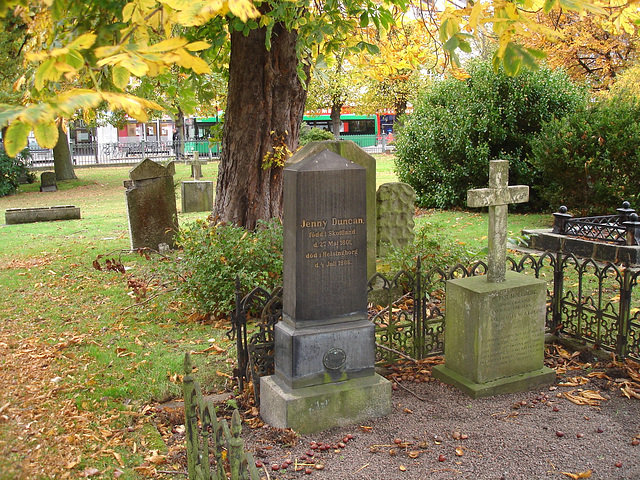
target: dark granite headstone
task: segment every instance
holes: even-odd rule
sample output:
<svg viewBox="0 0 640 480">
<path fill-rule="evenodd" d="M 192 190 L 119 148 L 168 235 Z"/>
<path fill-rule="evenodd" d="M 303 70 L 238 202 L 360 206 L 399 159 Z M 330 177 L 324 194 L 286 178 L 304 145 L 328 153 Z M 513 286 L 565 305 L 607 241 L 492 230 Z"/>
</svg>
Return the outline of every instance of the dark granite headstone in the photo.
<svg viewBox="0 0 640 480">
<path fill-rule="evenodd" d="M 58 190 L 57 185 L 57 181 L 55 172 L 42 172 L 41 177 L 41 181 L 40 192 L 54 192 Z"/>
<path fill-rule="evenodd" d="M 129 225 L 129 229 L 132 249 L 148 247 L 147 248 L 158 249 L 159 244 L 164 243 L 174 248 L 174 235 L 178 228 L 177 219 L 176 197 L 173 182 L 174 166 L 172 162 L 165 167 L 146 158 L 130 171 L 130 180 L 124 182 Z"/>
<path fill-rule="evenodd" d="M 261 413 L 266 422 L 281 428 L 290 427 L 302 432 L 312 432 L 387 414 L 390 410 L 390 391 L 388 382 L 374 373 L 375 349 L 374 326 L 367 318 L 367 246 L 366 169 L 328 150 L 324 150 L 284 169 L 284 281 L 283 320 L 275 328 L 275 375 L 263 378 L 261 384 Z"/>
</svg>

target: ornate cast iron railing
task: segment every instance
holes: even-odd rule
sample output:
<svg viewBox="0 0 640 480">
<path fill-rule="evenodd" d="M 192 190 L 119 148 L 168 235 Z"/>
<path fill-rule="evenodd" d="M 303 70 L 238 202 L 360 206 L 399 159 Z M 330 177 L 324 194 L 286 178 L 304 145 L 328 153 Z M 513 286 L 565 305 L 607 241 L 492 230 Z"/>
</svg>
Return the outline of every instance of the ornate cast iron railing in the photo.
<svg viewBox="0 0 640 480">
<path fill-rule="evenodd" d="M 629 202 L 624 202 L 621 208 L 617 208 L 617 214 L 611 215 L 573 218 L 572 214 L 568 214 L 566 206 L 561 206 L 558 212 L 554 214 L 554 226 L 552 232 L 558 234 L 575 236 L 588 239 L 614 243 L 631 246 L 640 244 L 640 224 L 635 210 L 630 208 Z"/>
<path fill-rule="evenodd" d="M 610 263 L 602 264 L 589 259 L 582 260 L 573 255 L 548 252 L 538 256 L 527 254 L 518 259 L 508 258 L 508 269 L 547 280 L 546 331 L 551 334 L 571 337 L 594 347 L 614 352 L 621 357 L 630 357 L 640 361 L 640 290 L 637 286 L 640 270 Z M 402 271 L 390 277 L 378 273 L 369 280 L 368 291 L 378 290 L 378 301 L 369 309 L 369 319 L 376 324 L 377 362 L 393 362 L 404 354 L 417 359 L 444 353 L 445 331 L 445 285 L 448 280 L 485 274 L 487 265 L 481 261 L 469 266 L 457 265 L 448 269 L 434 268 L 424 273 L 419 260 L 414 271 Z M 239 284 L 232 331 L 238 341 L 238 368 L 236 372 L 242 389 L 246 379 L 252 378 L 256 398 L 259 398 L 259 376 L 273 374 L 273 328 L 281 316 L 281 288 L 271 293 L 259 288 L 242 298 Z M 256 313 L 251 335 L 247 333 L 247 321 L 252 307 Z"/>
<path fill-rule="evenodd" d="M 259 480 L 260 476 L 256 468 L 252 453 L 244 451 L 244 445 L 241 436 L 241 418 L 236 408 L 233 413 L 230 427 L 225 419 L 218 420 L 215 407 L 211 401 L 204 401 L 199 383 L 195 381 L 192 375 L 192 365 L 189 353 L 185 354 L 183 386 L 185 409 L 185 433 L 187 445 L 188 480 Z"/>
</svg>

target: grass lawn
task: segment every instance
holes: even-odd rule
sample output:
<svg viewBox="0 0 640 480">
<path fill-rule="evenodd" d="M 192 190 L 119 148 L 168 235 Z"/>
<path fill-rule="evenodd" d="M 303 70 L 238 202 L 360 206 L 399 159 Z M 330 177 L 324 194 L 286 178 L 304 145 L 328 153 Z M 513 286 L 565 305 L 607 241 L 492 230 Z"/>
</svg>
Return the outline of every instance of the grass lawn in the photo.
<svg viewBox="0 0 640 480">
<path fill-rule="evenodd" d="M 95 478 L 143 479 L 152 469 L 171 471 L 175 466 L 155 464 L 154 460 L 168 453 L 163 437 L 172 435 L 155 424 L 154 404 L 181 396 L 180 380 L 184 352 L 193 352 L 199 379 L 208 392 L 225 391 L 232 387 L 230 375 L 235 355 L 234 343 L 226 338 L 227 323 L 206 320 L 182 299 L 175 297 L 158 272 L 162 260 L 158 257 L 145 258 L 130 252 L 123 183 L 130 167 L 77 169 L 78 180 L 60 183 L 58 193 L 39 193 L 37 184 L 20 187 L 18 195 L 0 198 L 0 213 L 9 208 L 73 205 L 81 208 L 82 220 L 0 226 L 0 308 L 2 312 L 0 330 L 0 479 Z M 416 220 L 418 228 L 425 227 L 436 237 L 461 242 L 478 251 L 486 244 L 486 213 L 458 211 L 421 211 Z M 510 215 L 510 235 L 517 236 L 521 228 L 543 227 L 550 223 L 551 215 Z M 395 180 L 392 156 L 378 155 L 378 184 Z M 176 168 L 175 184 L 190 177 L 190 167 L 180 164 Z M 216 181 L 217 163 L 203 166 L 204 179 Z M 104 269 L 107 258 L 124 264 L 126 273 Z M 179 215 L 180 223 L 206 217 L 206 213 Z"/>
</svg>

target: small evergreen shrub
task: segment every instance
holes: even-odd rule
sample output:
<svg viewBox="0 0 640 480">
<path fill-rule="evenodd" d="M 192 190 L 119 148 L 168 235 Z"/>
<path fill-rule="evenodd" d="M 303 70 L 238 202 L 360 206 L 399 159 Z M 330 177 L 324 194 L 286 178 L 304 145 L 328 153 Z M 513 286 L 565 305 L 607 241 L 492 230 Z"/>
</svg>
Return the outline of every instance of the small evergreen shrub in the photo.
<svg viewBox="0 0 640 480">
<path fill-rule="evenodd" d="M 525 70 L 518 76 L 507 76 L 502 70 L 495 72 L 490 61 L 472 62 L 468 69 L 471 78 L 464 80 L 452 78 L 434 82 L 424 91 L 419 94 L 413 113 L 400 131 L 396 141 L 397 153 L 396 167 L 399 178 L 415 188 L 417 205 L 430 208 L 464 207 L 466 203 L 466 191 L 471 188 L 486 187 L 488 181 L 489 161 L 493 159 L 510 160 L 510 183 L 533 185 L 539 182 L 537 170 L 529 163 L 530 141 L 540 130 L 545 121 L 564 116 L 586 102 L 585 90 L 573 84 L 565 73 L 542 68 L 536 71 Z M 546 206 L 546 202 L 532 196 L 527 208 L 538 208 Z"/>
<path fill-rule="evenodd" d="M 231 312 L 235 304 L 235 280 L 238 276 L 244 289 L 262 287 L 270 291 L 282 283 L 282 257 L 283 231 L 281 223 L 275 219 L 268 222 L 260 222 L 254 232 L 240 227 L 200 219 L 182 227 L 176 237 L 176 242 L 181 250 L 180 259 L 177 263 L 179 278 L 177 290 L 203 313 L 210 313 L 219 317 L 224 316 Z"/>
<path fill-rule="evenodd" d="M 26 177 L 32 183 L 34 176 L 28 172 L 27 166 L 30 156 L 27 148 L 14 158 L 8 156 L 3 148 L 0 148 L 0 196 L 4 196 L 14 194 L 20 182 L 20 177 Z"/>
<path fill-rule="evenodd" d="M 334 136 L 331 132 L 315 127 L 311 128 L 305 123 L 303 123 L 299 135 L 299 146 L 303 146 L 310 142 L 315 141 L 334 140 Z"/>
<path fill-rule="evenodd" d="M 545 125 L 539 135 L 532 142 L 531 163 L 542 173 L 535 187 L 540 195 L 547 199 L 555 210 L 562 205 L 566 205 L 574 215 L 592 214 L 601 215 L 613 213 L 625 199 L 635 208 L 640 207 L 640 183 L 637 178 L 640 167 L 640 102 L 635 96 L 619 95 L 577 110 L 564 118 L 551 121 Z"/>
</svg>

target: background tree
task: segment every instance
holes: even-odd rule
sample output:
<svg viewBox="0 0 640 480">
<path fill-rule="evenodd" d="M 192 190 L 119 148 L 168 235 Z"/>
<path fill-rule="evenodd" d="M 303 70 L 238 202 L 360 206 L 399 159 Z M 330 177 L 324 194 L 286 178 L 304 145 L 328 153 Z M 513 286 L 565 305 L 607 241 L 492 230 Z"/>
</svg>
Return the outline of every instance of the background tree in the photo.
<svg viewBox="0 0 640 480">
<path fill-rule="evenodd" d="M 524 45 L 540 50 L 544 50 L 547 55 L 546 63 L 552 68 L 563 67 L 574 80 L 588 82 L 594 90 L 608 89 L 622 71 L 635 63 L 638 58 L 638 49 L 640 45 L 637 34 L 637 27 L 631 26 L 630 32 L 621 29 L 617 34 L 609 25 L 593 14 L 580 14 L 555 8 L 547 14 L 540 13 L 537 21 L 562 35 L 555 42 L 551 42 L 539 33 L 522 40 Z M 620 7 L 608 7 L 612 10 L 619 10 Z"/>
<path fill-rule="evenodd" d="M 332 131 L 335 139 L 339 139 L 340 133 L 340 116 L 344 105 L 353 106 L 356 102 L 357 97 L 363 81 L 358 70 L 345 56 L 347 52 L 337 52 L 336 58 L 330 58 L 332 65 L 320 69 L 317 64 L 309 85 L 306 105 L 306 109 L 311 111 L 329 108 L 332 122 Z"/>
<path fill-rule="evenodd" d="M 359 61 L 363 74 L 368 80 L 367 88 L 361 99 L 361 108 L 365 111 L 376 113 L 391 110 L 395 112 L 397 120 L 401 122 L 411 98 L 425 86 L 428 72 L 443 71 L 443 58 L 437 55 L 439 46 L 434 39 L 435 29 L 433 25 L 429 26 L 424 22 L 399 15 L 395 24 L 385 31 L 379 31 L 371 28 L 367 29 L 367 40 L 379 47 L 377 52 L 362 51 L 359 55 Z"/>
<path fill-rule="evenodd" d="M 410 120 L 402 129 L 397 140 L 397 168 L 400 179 L 412 185 L 416 191 L 418 204 L 424 207 L 464 207 L 466 200 L 466 191 L 470 188 L 485 186 L 488 181 L 488 164 L 491 159 L 505 159 L 510 161 L 510 183 L 533 185 L 539 182 L 536 170 L 528 160 L 531 139 L 542 128 L 543 121 L 562 116 L 584 104 L 586 100 L 584 89 L 573 84 L 565 73 L 542 68 L 536 71 L 523 71 L 519 76 L 507 76 L 503 70 L 495 72 L 490 62 L 472 62 L 469 67 L 469 78 L 465 80 L 450 78 L 435 82 L 419 97 Z M 532 195 L 527 207 L 536 209 L 545 206 L 542 200 Z"/>
</svg>

